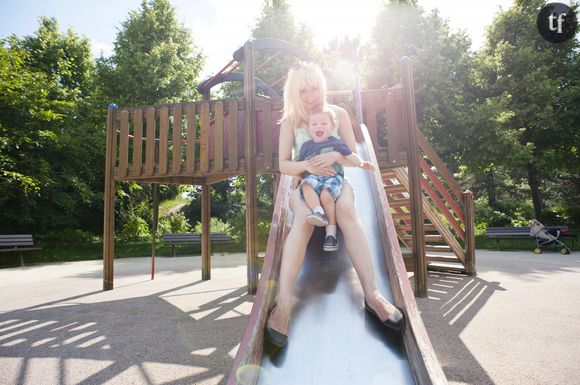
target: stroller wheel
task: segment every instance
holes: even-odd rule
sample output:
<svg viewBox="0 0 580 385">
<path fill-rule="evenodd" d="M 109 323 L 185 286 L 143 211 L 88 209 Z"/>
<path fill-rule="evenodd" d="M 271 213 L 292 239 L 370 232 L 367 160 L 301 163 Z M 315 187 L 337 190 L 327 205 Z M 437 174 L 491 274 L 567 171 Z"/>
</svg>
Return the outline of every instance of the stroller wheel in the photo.
<svg viewBox="0 0 580 385">
<path fill-rule="evenodd" d="M 570 254 L 570 251 L 566 248 L 562 247 L 560 250 L 560 253 L 566 255 L 566 254 Z"/>
<path fill-rule="evenodd" d="M 535 254 L 541 254 L 542 252 L 543 251 L 539 248 L 535 248 L 534 251 Z"/>
</svg>

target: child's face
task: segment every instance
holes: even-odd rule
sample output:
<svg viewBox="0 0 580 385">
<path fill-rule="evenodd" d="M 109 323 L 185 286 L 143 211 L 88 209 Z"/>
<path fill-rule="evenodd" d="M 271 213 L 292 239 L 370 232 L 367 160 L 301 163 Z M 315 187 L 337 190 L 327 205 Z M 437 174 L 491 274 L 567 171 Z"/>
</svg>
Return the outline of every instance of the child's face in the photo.
<svg viewBox="0 0 580 385">
<path fill-rule="evenodd" d="M 333 123 L 328 113 L 315 113 L 310 115 L 309 120 L 308 129 L 309 133 L 313 140 L 317 143 L 326 141 L 330 135 L 333 128 Z"/>
</svg>

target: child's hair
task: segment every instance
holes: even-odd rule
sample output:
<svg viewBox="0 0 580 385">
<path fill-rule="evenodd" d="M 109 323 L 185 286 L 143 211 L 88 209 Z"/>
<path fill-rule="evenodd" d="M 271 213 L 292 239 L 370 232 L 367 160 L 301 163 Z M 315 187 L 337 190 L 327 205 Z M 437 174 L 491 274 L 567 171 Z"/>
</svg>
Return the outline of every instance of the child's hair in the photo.
<svg viewBox="0 0 580 385">
<path fill-rule="evenodd" d="M 334 129 L 335 124 L 334 117 L 332 110 L 326 106 L 320 106 L 311 111 L 309 118 L 308 124 L 310 122 L 310 118 L 315 115 L 323 114 L 327 115 L 332 126 Z"/>
<path fill-rule="evenodd" d="M 321 98 L 320 103 L 324 106 L 327 92 L 326 80 L 322 71 L 318 65 L 314 63 L 298 62 L 289 69 L 287 79 L 284 88 L 284 103 L 283 116 L 280 122 L 289 121 L 292 127 L 297 127 L 301 124 L 308 122 L 308 112 L 304 107 L 300 95 L 300 90 L 309 87 L 317 87 Z"/>
</svg>

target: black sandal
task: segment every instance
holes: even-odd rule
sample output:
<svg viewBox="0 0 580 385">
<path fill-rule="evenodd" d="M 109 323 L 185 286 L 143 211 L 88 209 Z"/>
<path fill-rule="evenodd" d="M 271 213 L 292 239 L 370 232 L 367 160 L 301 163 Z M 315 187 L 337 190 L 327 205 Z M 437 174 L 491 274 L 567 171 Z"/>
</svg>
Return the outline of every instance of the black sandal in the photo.
<svg viewBox="0 0 580 385">
<path fill-rule="evenodd" d="M 266 320 L 265 335 L 265 340 L 275 347 L 280 349 L 285 346 L 287 342 L 288 336 L 268 326 L 267 322 Z M 268 318 L 276 306 L 276 305 L 269 311 Z"/>
<path fill-rule="evenodd" d="M 405 318 L 402 309 L 396 306 L 395 306 L 398 311 L 393 313 L 387 320 L 383 321 L 379 318 L 378 314 L 370 307 L 365 298 L 365 310 L 377 318 L 386 328 L 399 332 L 402 328 L 404 324 Z"/>
</svg>

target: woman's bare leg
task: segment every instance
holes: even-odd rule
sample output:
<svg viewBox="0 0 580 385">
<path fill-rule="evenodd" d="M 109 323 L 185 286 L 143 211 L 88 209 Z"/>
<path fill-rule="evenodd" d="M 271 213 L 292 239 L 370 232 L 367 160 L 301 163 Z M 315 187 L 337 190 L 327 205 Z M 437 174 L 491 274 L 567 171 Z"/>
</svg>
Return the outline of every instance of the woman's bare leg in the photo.
<svg viewBox="0 0 580 385">
<path fill-rule="evenodd" d="M 276 304 L 275 308 L 268 319 L 268 325 L 275 330 L 279 332 L 287 335 L 289 319 L 293 303 L 293 291 L 297 277 L 304 259 L 307 245 L 313 232 L 314 226 L 307 223 L 305 219 L 311 212 L 304 202 L 300 197 L 298 188 L 291 193 L 290 200 L 290 204 L 293 214 L 293 219 L 292 226 L 285 241 L 281 263 Z"/>
<path fill-rule="evenodd" d="M 365 299 L 370 307 L 376 312 L 381 320 L 387 320 L 396 309 L 383 295 L 380 291 L 377 285 L 367 234 L 357 213 L 354 202 L 354 194 L 351 186 L 345 182 L 341 195 L 336 202 L 336 210 L 337 222 L 343 234 L 344 242 L 358 277 L 362 286 Z"/>
</svg>

